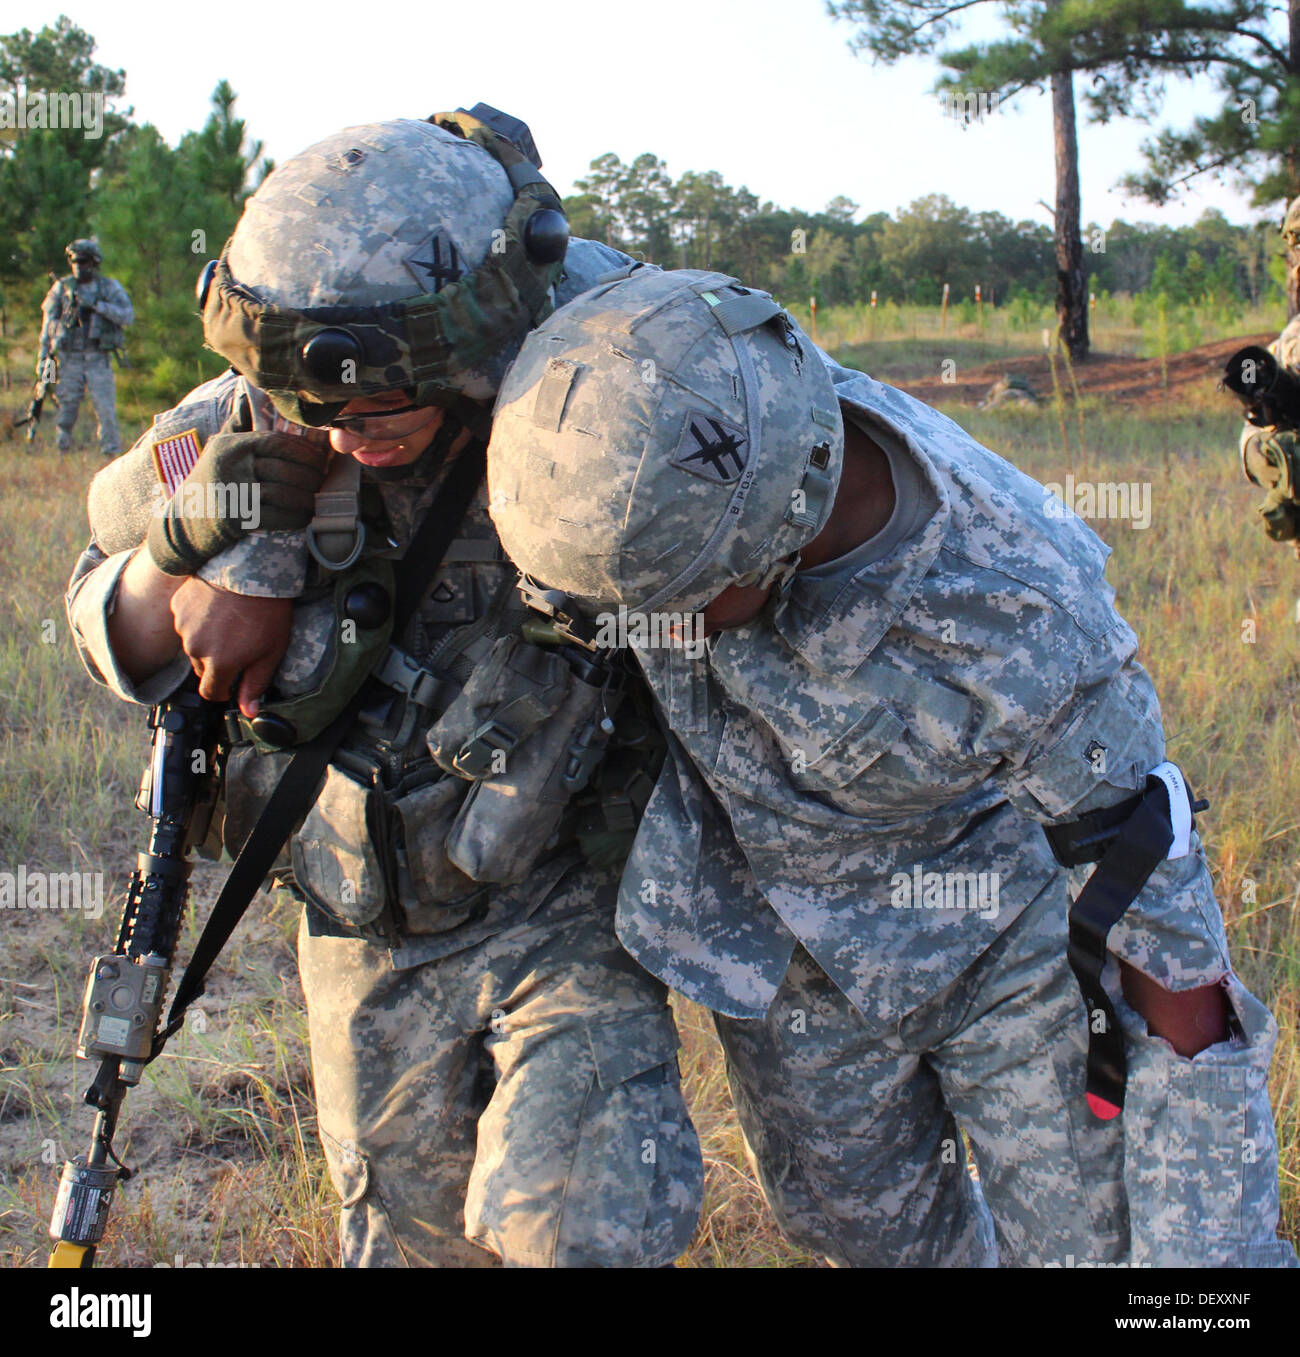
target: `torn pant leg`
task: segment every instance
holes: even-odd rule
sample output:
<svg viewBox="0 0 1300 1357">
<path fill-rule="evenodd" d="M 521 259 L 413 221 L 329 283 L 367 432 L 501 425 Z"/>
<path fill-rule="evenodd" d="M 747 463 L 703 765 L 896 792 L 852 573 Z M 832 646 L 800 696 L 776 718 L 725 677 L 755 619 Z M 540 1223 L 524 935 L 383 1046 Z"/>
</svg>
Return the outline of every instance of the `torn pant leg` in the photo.
<svg viewBox="0 0 1300 1357">
<path fill-rule="evenodd" d="M 1125 1185 L 1129 1201 L 1133 1267 L 1293 1267 L 1298 1264 L 1293 1246 L 1275 1237 L 1279 1213 L 1278 1152 L 1266 1080 L 1277 1029 L 1269 1011 L 1230 972 L 1223 981 L 1239 1033 L 1188 1058 L 1178 1055 L 1168 1041 L 1148 1033 L 1146 1019 L 1113 994 L 1124 1029 L 1128 1068 L 1127 1094 L 1122 1119 L 1125 1142 Z"/>
</svg>

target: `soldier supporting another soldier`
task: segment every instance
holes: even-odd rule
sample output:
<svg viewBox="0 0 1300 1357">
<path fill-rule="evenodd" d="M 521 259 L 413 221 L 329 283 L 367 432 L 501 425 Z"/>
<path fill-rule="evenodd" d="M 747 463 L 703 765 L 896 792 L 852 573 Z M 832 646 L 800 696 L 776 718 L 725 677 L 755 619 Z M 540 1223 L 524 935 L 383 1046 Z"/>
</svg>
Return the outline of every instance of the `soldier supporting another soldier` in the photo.
<svg viewBox="0 0 1300 1357">
<path fill-rule="evenodd" d="M 236 366 L 165 413 L 129 453 L 102 471 L 91 488 L 92 543 L 79 563 L 67 599 L 72 629 L 89 672 L 124 699 L 154 704 L 196 670 L 204 697 L 239 697 L 239 737 L 225 752 L 225 840 L 233 852 L 250 833 L 293 747 L 331 723 L 368 672 L 363 700 L 290 847 L 304 907 L 299 941 L 321 1141 L 340 1203 L 341 1258 L 347 1266 L 669 1267 L 690 1241 L 703 1193 L 700 1148 L 680 1094 L 675 1032 L 664 986 L 627 956 L 612 932 L 619 871 L 660 757 L 649 716 L 571 669 L 563 649 L 526 640 L 513 578 L 488 517 L 482 458 L 489 401 L 524 332 L 553 307 L 632 262 L 596 242 L 569 241 L 557 198 L 538 172 L 526 126 L 502 133 L 462 111 L 428 121 L 400 120 L 345 129 L 280 165 L 255 192 L 220 260 L 205 273 L 200 296 L 206 340 Z M 260 490 L 260 525 L 192 514 L 178 493 L 162 517 L 153 508 L 186 474 L 185 488 Z M 406 625 L 387 631 L 403 592 L 420 602 Z M 428 525 L 452 538 L 445 552 L 429 545 Z"/>
<path fill-rule="evenodd" d="M 619 938 L 650 971 L 717 1013 L 735 1104 L 776 1217 L 794 1238 L 844 1264 L 1294 1267 L 1293 1248 L 1278 1238 L 1278 1154 L 1266 1082 L 1276 1023 L 1234 974 L 1186 783 L 1165 756 L 1160 707 L 1103 575 L 1108 550 L 1078 518 L 1050 516 L 1044 489 L 914 398 L 826 361 L 773 300 L 719 274 L 636 275 L 575 300 L 531 334 L 500 389 L 488 459 L 492 518 L 534 601 L 573 629 L 620 620 L 671 731 L 670 759 L 648 806 L 620 888 Z M 673 626 L 705 644 L 652 644 Z M 968 1135 L 980 1182 L 968 1177 L 960 1131 Z"/>
<path fill-rule="evenodd" d="M 121 450 L 116 414 L 112 353 L 122 347 L 123 331 L 135 319 L 130 299 L 118 280 L 97 274 L 103 257 L 95 241 L 82 238 L 72 241 L 65 250 L 73 272 L 53 283 L 42 304 L 43 319 L 36 368 L 38 380 L 47 374 L 50 361 L 57 365 L 57 444 L 60 454 L 72 451 L 72 436 L 83 394 L 88 392 L 95 412 L 101 453 L 105 457 L 116 457 Z"/>
</svg>

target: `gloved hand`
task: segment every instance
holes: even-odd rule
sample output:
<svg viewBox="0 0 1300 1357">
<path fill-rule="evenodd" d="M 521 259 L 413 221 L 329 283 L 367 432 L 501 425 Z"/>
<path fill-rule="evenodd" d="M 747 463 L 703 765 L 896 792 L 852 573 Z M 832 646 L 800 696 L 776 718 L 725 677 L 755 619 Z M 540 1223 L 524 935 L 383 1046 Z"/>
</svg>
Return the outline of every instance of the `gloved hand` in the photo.
<svg viewBox="0 0 1300 1357">
<path fill-rule="evenodd" d="M 190 473 L 148 529 L 147 549 L 160 570 L 173 575 L 189 575 L 252 531 L 286 531 L 304 528 L 314 516 L 315 494 L 323 483 L 332 453 L 328 446 L 301 436 L 265 431 L 221 433 L 212 437 Z M 251 510 L 244 519 L 231 510 Z"/>
</svg>

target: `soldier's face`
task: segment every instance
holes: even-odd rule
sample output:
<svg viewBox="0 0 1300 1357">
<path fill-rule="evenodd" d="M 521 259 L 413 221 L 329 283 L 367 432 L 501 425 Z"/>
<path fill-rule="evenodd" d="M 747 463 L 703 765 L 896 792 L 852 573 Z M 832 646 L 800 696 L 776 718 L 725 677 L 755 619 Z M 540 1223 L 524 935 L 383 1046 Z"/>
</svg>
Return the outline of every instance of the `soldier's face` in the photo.
<svg viewBox="0 0 1300 1357">
<path fill-rule="evenodd" d="M 74 276 L 79 283 L 87 283 L 94 280 L 97 265 L 93 259 L 77 257 L 72 259 Z"/>
<path fill-rule="evenodd" d="M 330 430 L 330 445 L 337 452 L 351 455 L 364 465 L 376 467 L 396 467 L 414 463 L 428 447 L 441 426 L 445 413 L 442 408 L 431 406 L 411 408 L 410 399 L 399 391 L 355 400 L 347 404 Z"/>
</svg>

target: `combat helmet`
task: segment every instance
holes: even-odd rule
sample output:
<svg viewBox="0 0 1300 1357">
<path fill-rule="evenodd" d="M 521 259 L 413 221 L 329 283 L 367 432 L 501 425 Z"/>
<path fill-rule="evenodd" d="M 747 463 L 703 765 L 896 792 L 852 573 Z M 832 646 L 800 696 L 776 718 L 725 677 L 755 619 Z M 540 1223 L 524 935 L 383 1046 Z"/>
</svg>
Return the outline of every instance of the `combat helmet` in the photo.
<svg viewBox="0 0 1300 1357">
<path fill-rule="evenodd" d="M 97 264 L 102 263 L 102 254 L 98 245 L 94 240 L 87 238 L 77 238 L 69 243 L 64 250 L 69 262 L 79 258 L 90 258 Z"/>
<path fill-rule="evenodd" d="M 300 424 L 327 424 L 352 398 L 409 389 L 416 404 L 454 405 L 459 398 L 490 401 L 523 333 L 549 313 L 569 234 L 558 198 L 522 150 L 477 114 L 504 116 L 480 105 L 425 121 L 405 119 L 348 128 L 310 147 L 273 171 L 251 198 L 221 257 L 205 268 L 198 290 L 206 342 L 269 396 L 283 415 Z M 518 139 L 536 156 L 525 125 L 504 119 L 524 131 Z"/>
<path fill-rule="evenodd" d="M 584 294 L 559 310 L 527 338 L 499 393 L 488 452 L 491 515 L 507 554 L 538 585 L 565 593 L 587 612 L 623 605 L 630 611 L 694 611 L 734 583 L 768 584 L 794 571 L 797 551 L 818 534 L 828 519 L 843 460 L 843 426 L 829 376 L 815 348 L 773 298 L 716 272 L 640 272 Z"/>
</svg>

